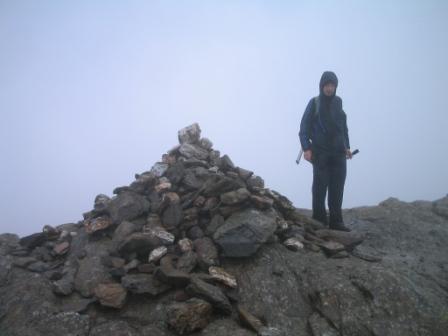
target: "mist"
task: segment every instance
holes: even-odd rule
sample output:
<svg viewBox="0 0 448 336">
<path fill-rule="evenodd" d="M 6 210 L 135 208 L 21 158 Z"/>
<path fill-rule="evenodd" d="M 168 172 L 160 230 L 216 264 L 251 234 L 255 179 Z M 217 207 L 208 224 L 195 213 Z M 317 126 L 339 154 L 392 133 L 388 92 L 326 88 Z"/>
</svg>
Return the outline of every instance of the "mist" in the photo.
<svg viewBox="0 0 448 336">
<path fill-rule="evenodd" d="M 55 225 L 82 220 L 82 213 L 91 209 L 96 195 L 102 193 L 111 196 L 113 188 L 133 182 L 134 174 L 146 171 L 178 142 L 176 131 L 195 122 L 199 123 L 203 137 L 208 137 L 222 154 L 228 154 L 235 165 L 251 170 L 264 179 L 266 186 L 283 194 L 301 208 L 311 208 L 312 166 L 306 162 L 294 163 L 300 147 L 298 136 L 300 120 L 308 101 L 318 94 L 318 82 L 323 71 L 333 70 L 340 79 L 336 94 L 342 98 L 347 118 L 352 149 L 359 149 L 361 153 L 349 161 L 343 208 L 377 204 L 390 196 L 405 201 L 434 200 L 448 193 L 448 123 L 445 84 L 448 73 L 448 3 L 444 1 L 424 1 L 364 2 L 354 1 L 224 1 L 130 1 L 0 1 L 0 141 L 1 231 L 23 235 L 40 231 L 44 225 Z"/>
</svg>

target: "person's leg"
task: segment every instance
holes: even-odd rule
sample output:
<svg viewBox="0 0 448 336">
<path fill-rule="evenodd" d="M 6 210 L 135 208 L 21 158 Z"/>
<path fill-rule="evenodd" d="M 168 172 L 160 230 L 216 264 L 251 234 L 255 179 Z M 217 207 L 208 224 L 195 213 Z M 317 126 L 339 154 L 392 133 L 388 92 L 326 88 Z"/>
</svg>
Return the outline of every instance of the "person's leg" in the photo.
<svg viewBox="0 0 448 336">
<path fill-rule="evenodd" d="M 320 153 L 318 154 L 314 154 L 313 161 L 313 178 L 312 193 L 312 197 L 313 219 L 317 220 L 327 226 L 327 215 L 325 207 L 325 200 L 329 181 L 328 162 L 328 156 Z"/>
<path fill-rule="evenodd" d="M 343 224 L 342 207 L 344 188 L 346 177 L 346 160 L 345 156 L 339 155 L 335 156 L 332 156 L 329 165 L 329 171 L 328 204 L 330 215 L 330 228 L 339 229 L 345 230 L 345 228 Z"/>
</svg>

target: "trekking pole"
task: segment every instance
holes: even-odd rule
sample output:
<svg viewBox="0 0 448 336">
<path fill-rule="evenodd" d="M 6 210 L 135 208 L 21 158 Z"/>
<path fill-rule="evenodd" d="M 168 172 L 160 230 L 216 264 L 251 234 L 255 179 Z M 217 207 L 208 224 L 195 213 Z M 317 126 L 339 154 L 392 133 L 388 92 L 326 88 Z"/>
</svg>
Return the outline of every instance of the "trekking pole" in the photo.
<svg viewBox="0 0 448 336">
<path fill-rule="evenodd" d="M 296 160 L 296 162 L 297 166 L 300 162 L 301 158 L 303 154 L 303 150 L 301 148 L 300 150 Z"/>
</svg>

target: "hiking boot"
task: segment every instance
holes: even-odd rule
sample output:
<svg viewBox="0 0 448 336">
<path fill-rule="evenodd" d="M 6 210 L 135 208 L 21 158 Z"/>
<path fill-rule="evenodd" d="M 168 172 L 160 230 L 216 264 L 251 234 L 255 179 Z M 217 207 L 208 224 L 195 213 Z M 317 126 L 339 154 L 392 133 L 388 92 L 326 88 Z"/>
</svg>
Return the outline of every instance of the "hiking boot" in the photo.
<svg viewBox="0 0 448 336">
<path fill-rule="evenodd" d="M 331 230 L 335 230 L 349 232 L 352 231 L 342 223 L 330 223 L 329 229 L 330 228 Z"/>
</svg>

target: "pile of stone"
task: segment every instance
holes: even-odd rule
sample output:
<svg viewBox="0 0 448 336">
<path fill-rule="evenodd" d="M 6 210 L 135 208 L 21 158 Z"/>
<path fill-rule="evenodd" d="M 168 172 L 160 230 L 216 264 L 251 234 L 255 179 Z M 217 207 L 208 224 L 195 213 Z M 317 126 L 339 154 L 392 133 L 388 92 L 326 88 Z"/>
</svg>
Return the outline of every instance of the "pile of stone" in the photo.
<svg viewBox="0 0 448 336">
<path fill-rule="evenodd" d="M 323 252 L 330 258 L 344 258 L 363 238 L 352 233 L 329 230 L 298 212 L 288 199 L 275 191 L 265 188 L 263 179 L 251 171 L 235 166 L 229 157 L 214 149 L 210 140 L 202 137 L 198 123 L 178 131 L 179 145 L 167 152 L 149 171 L 138 174 L 130 185 L 116 188 L 112 198 L 102 194 L 95 198 L 93 209 L 84 214 L 84 220 L 78 223 L 54 228 L 48 226 L 41 232 L 21 239 L 18 246 L 11 248 L 10 254 L 14 256 L 14 265 L 35 272 L 44 272 L 52 282 L 53 292 L 61 297 L 72 297 L 74 293 L 82 298 L 76 302 L 84 309 L 95 300 L 103 306 L 122 309 L 131 295 L 141 295 L 149 298 L 174 293 L 166 319 L 167 324 L 180 335 L 204 328 L 209 322 L 213 314 L 237 315 L 243 324 L 261 334 L 270 334 L 269 328 L 238 304 L 238 279 L 221 267 L 223 258 L 249 258 L 265 244 L 280 243 L 292 251 L 305 250 Z"/>
</svg>

